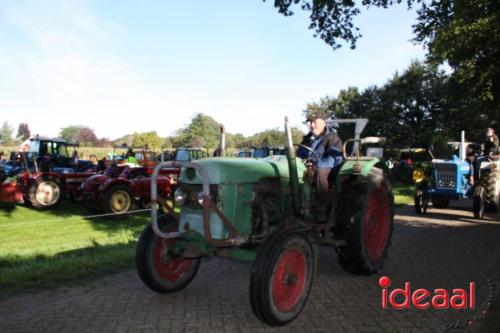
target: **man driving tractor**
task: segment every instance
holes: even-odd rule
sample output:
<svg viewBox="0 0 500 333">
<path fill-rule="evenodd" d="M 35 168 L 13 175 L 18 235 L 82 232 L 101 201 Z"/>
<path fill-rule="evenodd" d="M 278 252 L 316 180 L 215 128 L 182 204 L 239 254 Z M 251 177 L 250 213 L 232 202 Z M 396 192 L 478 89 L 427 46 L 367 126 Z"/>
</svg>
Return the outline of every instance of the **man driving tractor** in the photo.
<svg viewBox="0 0 500 333">
<path fill-rule="evenodd" d="M 328 214 L 329 206 L 332 202 L 333 191 L 331 191 L 329 185 L 333 179 L 343 159 L 342 151 L 343 147 L 342 141 L 335 131 L 327 127 L 326 120 L 326 115 L 321 113 L 313 113 L 307 119 L 310 127 L 310 131 L 302 140 L 301 144 L 312 149 L 310 150 L 299 146 L 297 152 L 297 156 L 307 161 L 306 165 L 310 171 L 316 173 L 313 177 L 316 184 L 316 194 L 315 198 L 318 205 L 316 209 L 317 219 L 324 222 L 328 221 Z"/>
</svg>

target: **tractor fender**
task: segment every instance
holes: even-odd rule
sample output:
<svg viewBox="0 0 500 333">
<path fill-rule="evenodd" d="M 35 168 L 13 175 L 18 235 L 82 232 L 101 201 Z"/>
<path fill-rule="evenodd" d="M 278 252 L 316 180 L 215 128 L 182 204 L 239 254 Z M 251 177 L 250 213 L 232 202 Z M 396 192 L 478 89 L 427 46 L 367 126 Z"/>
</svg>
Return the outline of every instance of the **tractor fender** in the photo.
<svg viewBox="0 0 500 333">
<path fill-rule="evenodd" d="M 171 177 L 164 176 L 160 176 L 159 178 L 158 176 L 158 183 L 157 181 L 158 191 L 160 192 L 164 195 L 170 193 L 172 190 L 173 186 Z"/>
<path fill-rule="evenodd" d="M 87 178 L 82 184 L 82 188 L 83 192 L 95 192 L 98 187 L 109 179 L 109 177 L 105 175 L 100 174 L 96 174 Z"/>
<path fill-rule="evenodd" d="M 52 179 L 54 180 L 61 181 L 60 176 L 58 173 L 50 172 L 33 172 L 30 179 L 35 181 L 42 178 Z"/>
<path fill-rule="evenodd" d="M 112 186 L 116 185 L 117 184 L 123 184 L 129 187 L 131 187 L 131 183 L 129 180 L 121 178 L 113 178 L 106 180 L 104 183 L 99 186 L 97 190 L 102 193 L 104 192 Z"/>
<path fill-rule="evenodd" d="M 345 179 L 354 176 L 363 177 L 367 177 L 370 173 L 373 168 L 381 169 L 384 173 L 388 173 L 389 171 L 385 163 L 377 158 L 372 158 L 368 159 L 366 158 L 356 160 L 347 160 L 343 163 L 341 168 L 336 179 L 336 185 L 339 192 Z"/>
</svg>

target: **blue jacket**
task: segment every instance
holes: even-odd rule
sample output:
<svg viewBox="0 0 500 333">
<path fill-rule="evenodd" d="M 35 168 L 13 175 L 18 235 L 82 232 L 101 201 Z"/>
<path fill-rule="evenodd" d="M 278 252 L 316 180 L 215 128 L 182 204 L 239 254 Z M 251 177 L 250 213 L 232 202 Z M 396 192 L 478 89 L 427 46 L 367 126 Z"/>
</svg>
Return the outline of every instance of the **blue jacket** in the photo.
<svg viewBox="0 0 500 333">
<path fill-rule="evenodd" d="M 318 168 L 334 168 L 340 165 L 343 159 L 342 151 L 343 147 L 342 141 L 336 133 L 327 128 L 320 136 L 315 136 L 311 133 L 305 136 L 301 144 L 305 145 L 313 149 L 316 154 L 319 158 L 319 160 L 317 160 L 315 155 L 307 149 L 300 147 L 297 151 L 297 156 L 301 158 L 310 160 L 317 165 Z"/>
</svg>

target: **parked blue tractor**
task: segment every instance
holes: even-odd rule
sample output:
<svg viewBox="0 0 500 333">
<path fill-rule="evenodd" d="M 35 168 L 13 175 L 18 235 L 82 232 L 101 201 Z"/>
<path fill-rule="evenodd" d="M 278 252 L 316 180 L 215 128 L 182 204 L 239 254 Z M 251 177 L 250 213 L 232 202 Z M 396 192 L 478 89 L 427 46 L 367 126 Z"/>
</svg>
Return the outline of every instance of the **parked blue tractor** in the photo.
<svg viewBox="0 0 500 333">
<path fill-rule="evenodd" d="M 462 199 L 473 198 L 473 207 L 474 217 L 479 219 L 483 218 L 485 210 L 496 211 L 499 205 L 500 191 L 500 162 L 497 154 L 491 154 L 488 156 L 476 157 L 471 161 L 466 160 L 466 148 L 468 143 L 465 142 L 465 134 L 462 130 L 461 136 L 461 140 L 458 144 L 459 153 L 448 160 L 436 159 L 432 159 L 432 167 L 429 173 L 425 174 L 418 170 L 414 170 L 412 177 L 416 185 L 416 189 L 414 197 L 415 211 L 419 214 L 425 214 L 430 201 L 434 208 L 443 209 L 448 207 L 450 200 L 458 200 Z"/>
</svg>

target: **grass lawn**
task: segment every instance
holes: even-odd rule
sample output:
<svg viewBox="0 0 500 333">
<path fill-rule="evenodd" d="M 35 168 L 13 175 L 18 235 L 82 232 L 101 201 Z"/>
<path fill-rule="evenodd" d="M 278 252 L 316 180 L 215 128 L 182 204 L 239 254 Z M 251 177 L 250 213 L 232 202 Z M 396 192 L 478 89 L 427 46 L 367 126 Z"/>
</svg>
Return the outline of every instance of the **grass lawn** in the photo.
<svg viewBox="0 0 500 333">
<path fill-rule="evenodd" d="M 85 218 L 88 214 L 81 204 L 64 201 L 61 206 L 53 210 L 39 211 L 19 206 L 10 211 L 0 207 L 0 298 L 24 290 L 39 287 L 53 286 L 66 281 L 97 276 L 133 267 L 135 246 L 140 233 L 149 220 L 149 213 L 135 214 L 124 220 Z"/>
<path fill-rule="evenodd" d="M 415 192 L 414 186 L 408 185 L 398 185 L 400 186 L 395 186 L 393 189 L 394 201 L 397 206 L 400 205 L 413 205 L 414 201 L 414 190 Z"/>
</svg>

